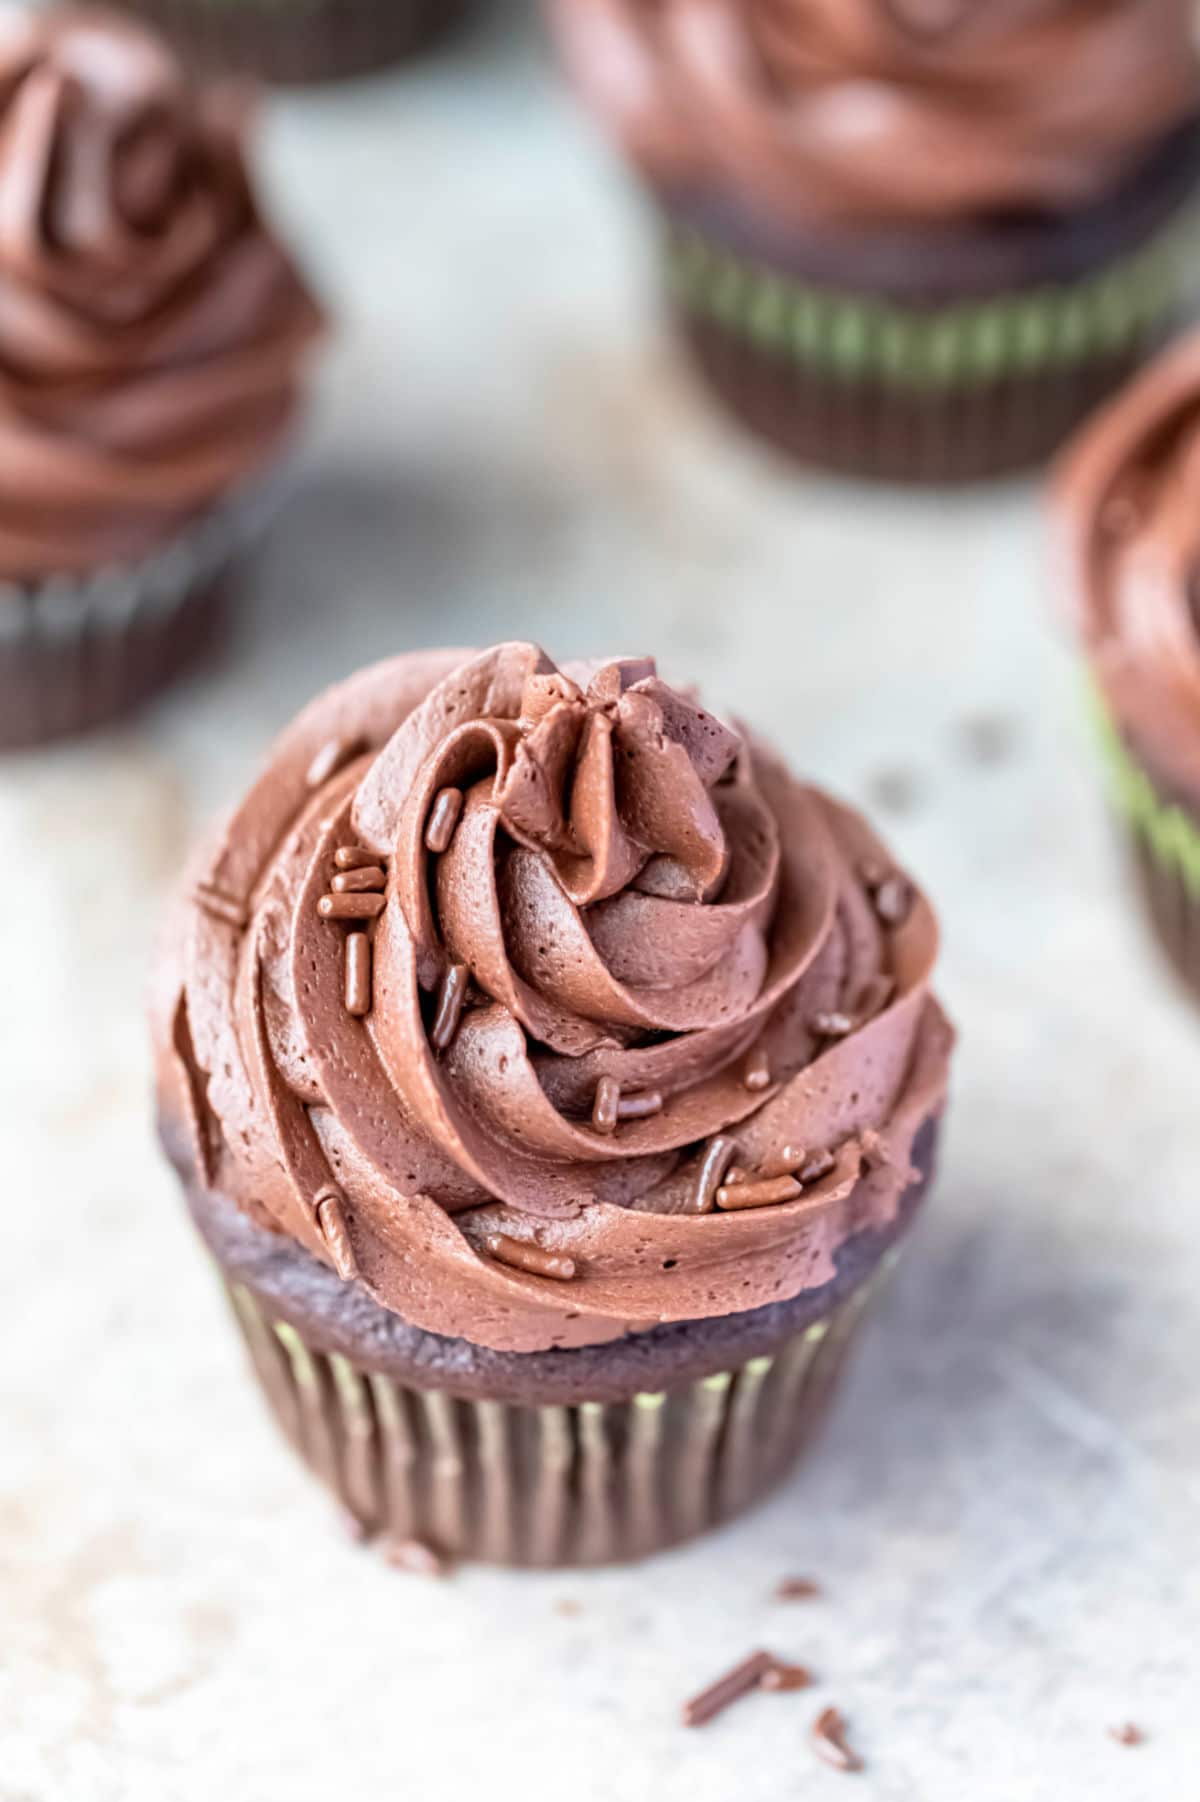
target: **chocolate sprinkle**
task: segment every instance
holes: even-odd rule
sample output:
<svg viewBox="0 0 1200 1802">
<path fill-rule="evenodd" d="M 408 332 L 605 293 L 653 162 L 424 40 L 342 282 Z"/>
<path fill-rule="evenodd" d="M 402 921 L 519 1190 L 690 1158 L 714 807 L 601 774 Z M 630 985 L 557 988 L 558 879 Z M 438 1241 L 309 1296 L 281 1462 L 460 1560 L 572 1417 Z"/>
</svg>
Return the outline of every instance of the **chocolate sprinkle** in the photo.
<svg viewBox="0 0 1200 1802">
<path fill-rule="evenodd" d="M 726 1178 L 726 1173 L 737 1150 L 737 1144 L 733 1139 L 718 1135 L 709 1142 L 700 1165 L 696 1185 L 686 1211 L 699 1214 L 708 1212 L 712 1210 L 717 1192 Z"/>
<path fill-rule="evenodd" d="M 857 1772 L 863 1768 L 862 1761 L 848 1744 L 844 1719 L 836 1708 L 828 1707 L 819 1714 L 811 1730 L 810 1739 L 817 1756 L 834 1768 L 844 1772 Z"/>
<path fill-rule="evenodd" d="M 780 1581 L 775 1590 L 775 1599 L 782 1601 L 801 1601 L 815 1599 L 822 1593 L 819 1585 L 812 1579 L 804 1577 L 787 1577 Z"/>
<path fill-rule="evenodd" d="M 344 1196 L 332 1185 L 319 1193 L 315 1199 L 315 1209 L 318 1224 L 339 1276 L 345 1281 L 353 1280 L 358 1274 L 357 1260 L 348 1233 L 344 1211 Z"/>
<path fill-rule="evenodd" d="M 850 1014 L 840 1011 L 828 1011 L 819 1013 L 813 1016 L 810 1023 L 812 1032 L 820 1037 L 830 1039 L 844 1038 L 854 1030 L 855 1022 Z"/>
<path fill-rule="evenodd" d="M 363 1018 L 370 1012 L 372 996 L 372 949 L 370 940 L 365 932 L 357 931 L 348 934 L 345 943 L 344 980 L 344 998 L 346 1009 L 353 1017 Z"/>
<path fill-rule="evenodd" d="M 386 904 L 384 896 L 378 893 L 348 894 L 326 894 L 317 903 L 318 914 L 325 920 L 368 919 L 376 918 L 383 910 Z"/>
<path fill-rule="evenodd" d="M 832 1171 L 836 1164 L 836 1158 L 830 1150 L 823 1150 L 810 1157 L 797 1173 L 800 1182 L 805 1185 L 818 1181 Z"/>
<path fill-rule="evenodd" d="M 245 926 L 247 918 L 246 910 L 242 903 L 211 886 L 201 883 L 193 890 L 193 900 L 203 910 L 224 923 L 240 928 Z"/>
<path fill-rule="evenodd" d="M 546 1251 L 534 1244 L 503 1234 L 494 1233 L 486 1235 L 484 1243 L 488 1253 L 499 1262 L 528 1273 L 560 1281 L 572 1281 L 578 1274 L 575 1260 L 567 1256 Z"/>
<path fill-rule="evenodd" d="M 360 749 L 361 739 L 334 738 L 322 746 L 313 758 L 305 777 L 306 786 L 310 789 L 319 788 Z"/>
<path fill-rule="evenodd" d="M 1134 1722 L 1127 1722 L 1120 1726 L 1109 1729 L 1109 1734 L 1118 1744 L 1128 1747 L 1136 1747 L 1144 1744 L 1146 1736 L 1143 1730 Z"/>
<path fill-rule="evenodd" d="M 755 1093 L 764 1090 L 770 1085 L 771 1078 L 768 1059 L 764 1048 L 758 1045 L 748 1054 L 743 1067 L 742 1084 L 748 1090 Z"/>
<path fill-rule="evenodd" d="M 464 964 L 455 963 L 450 966 L 443 978 L 434 1021 L 430 1034 L 431 1043 L 438 1052 L 444 1052 L 452 1043 L 460 1021 L 469 983 L 469 968 Z"/>
<path fill-rule="evenodd" d="M 716 1190 L 716 1206 L 723 1211 L 737 1210 L 775 1204 L 795 1199 L 801 1195 L 801 1185 L 793 1176 L 786 1175 L 764 1181 L 749 1181 L 733 1184 L 724 1184 Z"/>
<path fill-rule="evenodd" d="M 620 1083 L 614 1078 L 607 1075 L 600 1078 L 596 1087 L 592 1113 L 592 1126 L 595 1131 L 606 1134 L 614 1132 L 617 1121 L 621 1099 Z"/>
<path fill-rule="evenodd" d="M 335 874 L 332 879 L 331 888 L 334 893 L 353 893 L 357 892 L 382 891 L 386 884 L 386 876 L 383 870 L 378 867 L 365 866 L 351 871 Z"/>
<path fill-rule="evenodd" d="M 912 909 L 914 898 L 912 887 L 905 878 L 894 873 L 876 887 L 872 899 L 877 916 L 886 925 L 896 927 L 904 923 Z"/>
<path fill-rule="evenodd" d="M 766 1178 L 792 1174 L 804 1161 L 807 1154 L 804 1148 L 790 1144 L 784 1144 L 778 1152 L 768 1158 L 759 1166 L 758 1177 Z M 732 1171 L 729 1180 L 734 1180 Z"/>
<path fill-rule="evenodd" d="M 386 1560 L 390 1567 L 408 1573 L 436 1578 L 444 1578 L 450 1574 L 451 1566 L 448 1560 L 433 1547 L 425 1542 L 414 1539 L 389 1542 L 385 1552 Z"/>
<path fill-rule="evenodd" d="M 424 838 L 425 847 L 433 854 L 442 854 L 449 848 L 461 813 L 463 802 L 463 792 L 455 787 L 446 787 L 437 792 L 428 818 Z"/>
<path fill-rule="evenodd" d="M 663 1099 L 660 1091 L 654 1090 L 629 1095 L 619 1094 L 616 1113 L 617 1121 L 633 1120 L 651 1117 L 662 1111 Z"/>
<path fill-rule="evenodd" d="M 763 1675 L 759 1684 L 764 1690 L 774 1692 L 790 1692 L 811 1687 L 815 1680 L 811 1672 L 805 1666 L 775 1661 Z"/>
<path fill-rule="evenodd" d="M 772 1655 L 765 1651 L 756 1651 L 719 1679 L 686 1703 L 682 1712 L 683 1725 L 690 1727 L 698 1727 L 706 1724 L 734 1702 L 758 1687 L 764 1675 L 776 1662 Z"/>
<path fill-rule="evenodd" d="M 374 853 L 362 846 L 353 845 L 338 848 L 334 854 L 334 861 L 338 870 L 347 871 L 370 866 L 382 867 L 382 860 Z"/>
</svg>

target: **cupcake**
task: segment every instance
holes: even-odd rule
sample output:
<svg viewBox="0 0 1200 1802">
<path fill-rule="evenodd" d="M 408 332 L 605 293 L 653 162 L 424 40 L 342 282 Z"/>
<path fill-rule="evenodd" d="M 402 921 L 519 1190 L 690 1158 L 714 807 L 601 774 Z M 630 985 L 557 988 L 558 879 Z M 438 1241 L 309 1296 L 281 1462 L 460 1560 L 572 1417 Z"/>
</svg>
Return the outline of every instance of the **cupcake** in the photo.
<svg viewBox="0 0 1200 1802">
<path fill-rule="evenodd" d="M 1200 338 L 1197 333 L 1163 356 L 1093 420 L 1061 462 L 1056 495 L 1078 628 L 1085 653 L 1113 804 L 1153 929 L 1174 968 L 1200 1000 Z"/>
<path fill-rule="evenodd" d="M 268 231 L 256 207 L 229 94 L 194 89 L 170 54 L 140 27 L 98 12 L 0 12 L 0 727 L 0 748 L 25 745 L 106 721 L 158 689 L 207 647 L 219 619 L 233 555 L 265 509 L 268 477 L 295 425 L 302 370 L 320 328 L 320 315 L 295 268 Z"/>
<path fill-rule="evenodd" d="M 665 278 L 676 320 L 700 370 L 730 410 L 767 440 L 807 461 L 866 476 L 927 483 L 973 480 L 1041 461 L 1099 398 L 1120 381 L 1164 325 L 1176 301 L 1200 158 L 1200 82 L 1189 0 L 589 0 L 553 0 L 553 16 L 568 68 L 647 182 L 661 229 Z"/>
<path fill-rule="evenodd" d="M 466 9 L 463 0 L 117 0 L 165 32 L 187 57 L 210 69 L 233 71 L 282 85 L 308 84 L 366 74 L 417 54 L 457 24 Z"/>
<path fill-rule="evenodd" d="M 734 1514 L 775 1481 L 810 1437 L 857 1326 L 926 1194 L 946 1091 L 951 1032 L 928 987 L 938 939 L 930 907 L 858 816 L 792 777 L 772 753 L 661 681 L 648 658 L 557 668 L 535 645 L 411 655 L 376 666 L 318 698 L 274 747 L 262 776 L 197 862 L 168 932 L 155 1013 L 160 1134 L 224 1283 L 270 1407 L 301 1455 L 364 1527 L 442 1554 L 542 1567 L 636 1558 Z"/>
</svg>

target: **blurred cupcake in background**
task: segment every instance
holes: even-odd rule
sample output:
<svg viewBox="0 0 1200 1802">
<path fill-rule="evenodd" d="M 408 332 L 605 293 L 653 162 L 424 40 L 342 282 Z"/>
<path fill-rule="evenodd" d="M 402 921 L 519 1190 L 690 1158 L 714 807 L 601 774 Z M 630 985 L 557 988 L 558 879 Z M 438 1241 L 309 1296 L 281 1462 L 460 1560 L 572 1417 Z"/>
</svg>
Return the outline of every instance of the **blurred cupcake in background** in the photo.
<svg viewBox="0 0 1200 1802">
<path fill-rule="evenodd" d="M 1160 332 L 1177 299 L 1200 157 L 1200 92 L 1191 0 L 550 0 L 568 70 L 646 179 L 661 220 L 666 274 L 678 322 L 703 373 L 730 409 L 763 436 L 805 460 L 864 475 L 915 481 L 967 481 L 1039 462 L 1128 371 Z"/>
<path fill-rule="evenodd" d="M 1055 498 L 1069 554 L 1071 593 L 1091 674 L 1113 805 L 1123 827 L 1149 917 L 1173 966 L 1200 1001 L 1200 335 L 1193 335 L 1159 360 L 1091 422 L 1062 462 Z"/>
<path fill-rule="evenodd" d="M 116 0 L 161 29 L 187 57 L 211 71 L 237 72 L 282 85 L 302 85 L 368 74 L 419 53 L 459 22 L 466 9 L 465 0 Z"/>
<path fill-rule="evenodd" d="M 764 1492 L 811 1440 L 848 1348 L 931 1182 L 954 1036 L 930 990 L 939 937 L 931 907 L 859 816 L 792 776 L 773 753 L 660 680 L 651 658 L 558 668 L 534 645 L 404 656 L 365 671 L 315 700 L 275 745 L 263 774 L 195 862 L 165 939 L 156 1015 L 159 1128 L 200 1232 L 217 1260 L 268 1402 L 295 1446 L 363 1526 L 439 1553 L 546 1567 L 641 1557 L 728 1518 Z"/>
<path fill-rule="evenodd" d="M 265 511 L 269 472 L 293 435 L 304 368 L 321 328 L 321 315 L 295 268 L 262 221 L 250 183 L 231 95 L 194 89 L 171 54 L 139 25 L 94 11 L 0 13 L 0 748 L 24 745 L 91 726 L 145 698 L 195 659 L 214 635 L 233 557 Z"/>
</svg>

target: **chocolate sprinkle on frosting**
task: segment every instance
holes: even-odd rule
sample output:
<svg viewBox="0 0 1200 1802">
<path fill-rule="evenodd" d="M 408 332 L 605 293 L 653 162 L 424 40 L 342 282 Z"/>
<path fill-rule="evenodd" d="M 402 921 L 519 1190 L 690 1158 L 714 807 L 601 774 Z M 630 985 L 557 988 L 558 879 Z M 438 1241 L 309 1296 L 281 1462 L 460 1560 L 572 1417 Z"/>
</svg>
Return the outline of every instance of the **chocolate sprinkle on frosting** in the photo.
<svg viewBox="0 0 1200 1802">
<path fill-rule="evenodd" d="M 463 792 L 454 786 L 440 789 L 436 797 L 428 819 L 424 841 L 427 850 L 434 854 L 442 854 L 449 848 L 463 806 Z"/>
<path fill-rule="evenodd" d="M 707 1213 L 714 1205 L 717 1192 L 722 1185 L 731 1162 L 737 1151 L 736 1141 L 719 1135 L 711 1140 L 702 1159 L 695 1188 L 686 1211 L 697 1213 Z"/>
<path fill-rule="evenodd" d="M 469 984 L 469 971 L 466 965 L 457 963 L 450 966 L 442 981 L 435 1018 L 430 1033 L 430 1042 L 436 1051 L 445 1052 L 452 1043 L 459 1026 Z"/>
<path fill-rule="evenodd" d="M 571 1281 L 578 1275 L 575 1261 L 569 1257 L 545 1251 L 539 1246 L 501 1234 L 493 1233 L 486 1236 L 485 1245 L 489 1254 L 499 1262 L 528 1273 L 560 1281 Z"/>
<path fill-rule="evenodd" d="M 376 893 L 357 894 L 333 893 L 322 896 L 317 905 L 317 912 L 324 920 L 360 920 L 377 918 L 386 905 L 384 895 Z"/>
<path fill-rule="evenodd" d="M 365 866 L 357 869 L 336 874 L 332 877 L 331 888 L 334 893 L 381 892 L 386 886 L 386 877 L 384 871 L 378 867 Z"/>
<path fill-rule="evenodd" d="M 791 1176 L 786 1175 L 764 1181 L 748 1181 L 722 1185 L 716 1192 L 716 1206 L 723 1210 L 734 1210 L 774 1204 L 795 1199 L 801 1194 L 801 1185 Z"/>
</svg>

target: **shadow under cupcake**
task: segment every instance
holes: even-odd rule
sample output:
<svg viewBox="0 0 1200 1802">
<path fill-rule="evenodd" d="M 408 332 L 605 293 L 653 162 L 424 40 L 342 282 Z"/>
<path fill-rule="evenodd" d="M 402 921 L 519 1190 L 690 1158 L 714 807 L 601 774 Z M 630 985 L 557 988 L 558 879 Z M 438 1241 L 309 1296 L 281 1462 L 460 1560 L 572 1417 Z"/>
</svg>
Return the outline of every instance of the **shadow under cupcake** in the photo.
<svg viewBox="0 0 1200 1802">
<path fill-rule="evenodd" d="M 302 373 L 322 324 L 317 306 L 259 213 L 244 158 L 241 123 L 229 92 L 195 89 L 171 54 L 143 28 L 97 11 L 6 13 L 0 41 L 0 630 L 0 750 L 82 731 L 124 713 L 195 663 L 220 630 L 236 560 L 272 506 L 276 468 L 297 426 Z"/>
</svg>

